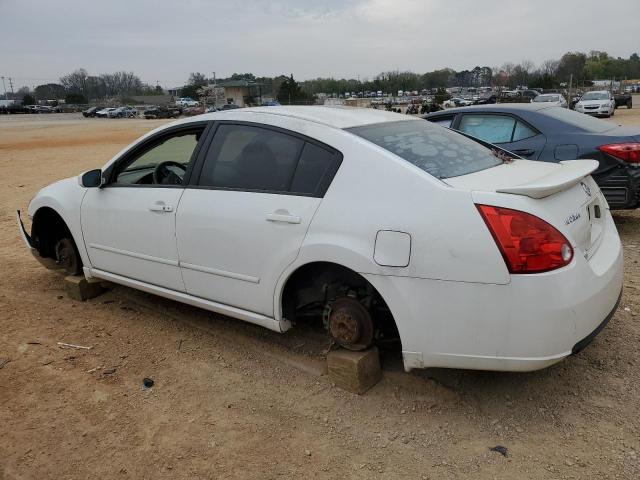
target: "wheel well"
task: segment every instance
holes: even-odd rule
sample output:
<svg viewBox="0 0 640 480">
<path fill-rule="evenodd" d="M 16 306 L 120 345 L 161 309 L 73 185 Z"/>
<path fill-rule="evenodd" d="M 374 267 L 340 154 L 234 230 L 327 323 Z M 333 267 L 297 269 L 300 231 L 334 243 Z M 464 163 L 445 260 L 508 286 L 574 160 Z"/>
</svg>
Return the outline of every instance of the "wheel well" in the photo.
<svg viewBox="0 0 640 480">
<path fill-rule="evenodd" d="M 281 299 L 283 317 L 295 323 L 304 317 L 311 316 L 322 316 L 325 306 L 336 298 L 345 295 L 345 290 L 349 291 L 350 295 L 355 293 L 361 298 L 369 298 L 368 305 L 375 305 L 376 310 L 385 314 L 376 315 L 375 320 L 383 331 L 385 337 L 399 337 L 397 328 L 391 312 L 383 298 L 371 283 L 360 274 L 344 266 L 329 262 L 314 262 L 299 267 L 288 279 L 284 287 Z"/>
<path fill-rule="evenodd" d="M 41 257 L 51 258 L 55 259 L 55 246 L 58 241 L 65 237 L 73 239 L 72 235 L 64 220 L 55 210 L 49 207 L 43 207 L 37 210 L 33 218 L 31 235 L 35 247 L 38 251 Z"/>
</svg>

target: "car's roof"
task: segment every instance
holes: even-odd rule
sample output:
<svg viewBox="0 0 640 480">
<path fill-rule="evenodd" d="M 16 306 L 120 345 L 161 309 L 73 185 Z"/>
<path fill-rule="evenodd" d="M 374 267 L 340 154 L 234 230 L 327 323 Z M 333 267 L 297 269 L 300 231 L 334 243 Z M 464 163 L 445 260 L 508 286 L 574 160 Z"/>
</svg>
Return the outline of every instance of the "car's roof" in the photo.
<svg viewBox="0 0 640 480">
<path fill-rule="evenodd" d="M 551 108 L 549 105 L 542 102 L 536 103 L 505 103 L 497 104 L 475 105 L 464 107 L 457 107 L 425 115 L 429 117 L 443 115 L 451 113 L 482 111 L 502 112 L 506 113 L 511 112 L 534 111 L 539 111 L 547 108 Z"/>
<path fill-rule="evenodd" d="M 342 129 L 385 122 L 408 120 L 415 120 L 415 117 L 368 108 L 315 106 L 270 106 L 266 107 L 258 107 L 231 109 L 224 111 L 213 112 L 189 118 L 191 121 L 214 120 L 222 120 L 232 111 L 236 120 L 238 114 L 247 115 L 248 119 L 256 114 L 280 116 L 304 120 Z"/>
</svg>

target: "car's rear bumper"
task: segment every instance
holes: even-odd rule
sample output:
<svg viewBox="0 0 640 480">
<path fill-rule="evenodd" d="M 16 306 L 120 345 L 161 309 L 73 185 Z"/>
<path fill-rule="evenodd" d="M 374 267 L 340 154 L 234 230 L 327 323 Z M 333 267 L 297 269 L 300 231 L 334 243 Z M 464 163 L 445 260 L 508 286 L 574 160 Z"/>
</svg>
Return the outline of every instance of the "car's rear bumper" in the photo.
<svg viewBox="0 0 640 480">
<path fill-rule="evenodd" d="M 597 326 L 595 330 L 574 345 L 571 352 L 572 354 L 576 354 L 580 352 L 591 343 L 596 336 L 603 330 L 612 318 L 617 310 L 619 304 L 622 297 L 622 290 L 615 305 L 611 311 L 603 321 Z"/>
<path fill-rule="evenodd" d="M 623 274 L 622 248 L 611 215 L 607 214 L 607 224 L 598 251 L 587 262 L 577 248 L 574 261 L 568 266 L 559 270 L 533 275 L 512 275 L 510 284 L 504 285 L 365 275 L 385 299 L 394 316 L 401 337 L 405 369 L 435 367 L 509 371 L 529 371 L 544 368 L 561 360 L 589 342 L 603 327 L 603 320 L 612 317 L 622 290 Z"/>
<path fill-rule="evenodd" d="M 625 168 L 617 168 L 607 173 L 595 176 L 594 179 L 600 188 L 608 203 L 612 209 L 632 209 L 640 206 L 640 168 L 629 166 Z"/>
</svg>

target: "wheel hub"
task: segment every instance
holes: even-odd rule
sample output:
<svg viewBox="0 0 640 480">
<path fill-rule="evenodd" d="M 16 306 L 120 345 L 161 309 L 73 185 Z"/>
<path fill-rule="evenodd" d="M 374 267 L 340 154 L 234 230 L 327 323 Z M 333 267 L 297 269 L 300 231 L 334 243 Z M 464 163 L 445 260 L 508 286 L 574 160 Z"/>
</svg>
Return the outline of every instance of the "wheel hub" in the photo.
<svg viewBox="0 0 640 480">
<path fill-rule="evenodd" d="M 70 241 L 65 238 L 56 243 L 56 258 L 59 265 L 68 272 L 75 272 L 76 268 L 76 258 L 74 248 Z"/>
<path fill-rule="evenodd" d="M 371 344 L 373 340 L 373 323 L 370 315 L 368 311 L 357 299 L 346 297 L 337 300 L 333 303 L 329 317 L 328 324 L 328 329 L 331 336 L 336 342 L 345 348 L 353 350 L 362 350 L 368 348 Z"/>
</svg>

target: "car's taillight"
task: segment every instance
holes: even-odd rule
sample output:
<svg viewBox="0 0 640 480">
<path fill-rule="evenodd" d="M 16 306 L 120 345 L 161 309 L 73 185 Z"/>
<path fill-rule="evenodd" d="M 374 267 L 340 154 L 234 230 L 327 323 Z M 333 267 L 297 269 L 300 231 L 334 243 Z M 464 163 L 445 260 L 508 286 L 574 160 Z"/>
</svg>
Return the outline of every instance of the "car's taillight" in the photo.
<svg viewBox="0 0 640 480">
<path fill-rule="evenodd" d="M 540 273 L 560 268 L 569 264 L 573 257 L 573 250 L 568 240 L 554 227 L 538 217 L 521 211 L 500 207 L 478 204 L 477 207 L 492 235 L 505 261 L 510 273 L 515 274 L 521 274 Z"/>
<path fill-rule="evenodd" d="M 640 163 L 640 143 L 622 143 L 618 144 L 609 144 L 596 147 L 601 151 L 627 162 L 632 163 Z"/>
</svg>

